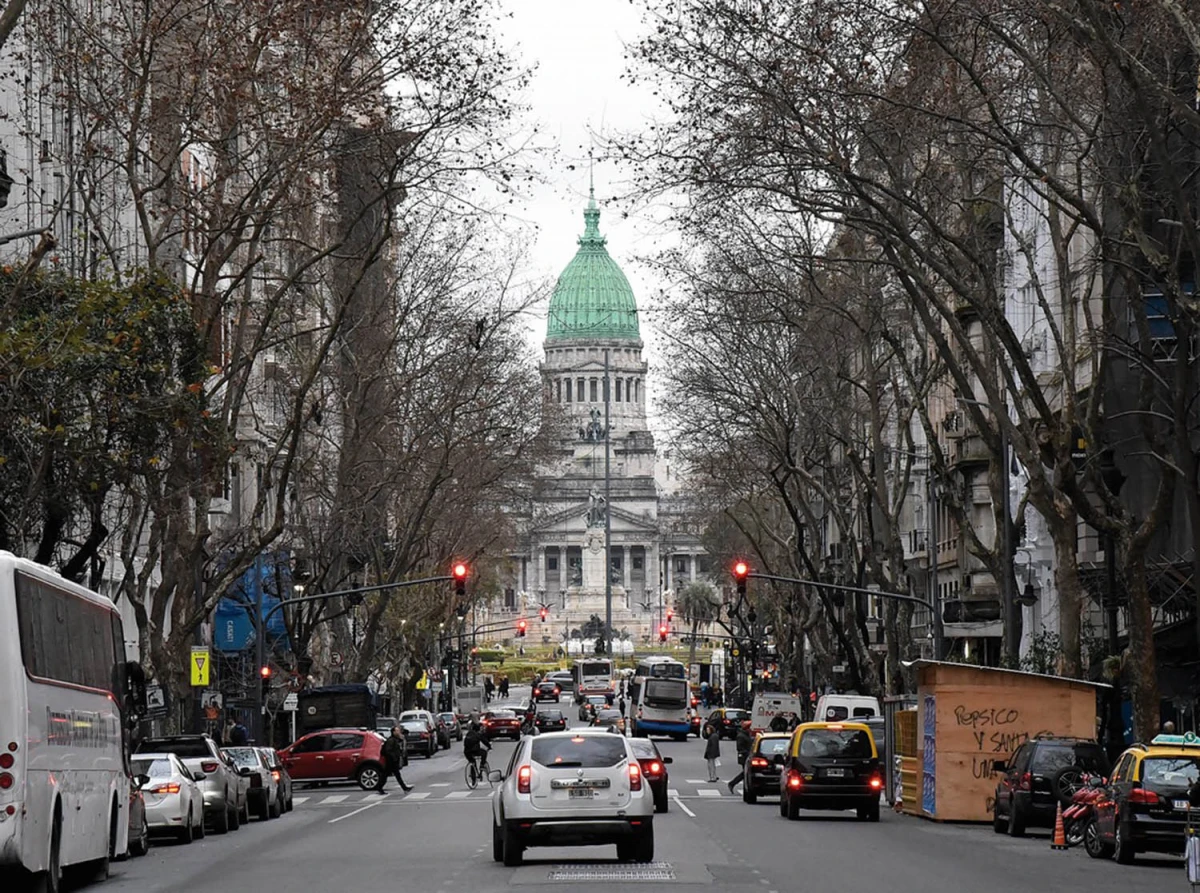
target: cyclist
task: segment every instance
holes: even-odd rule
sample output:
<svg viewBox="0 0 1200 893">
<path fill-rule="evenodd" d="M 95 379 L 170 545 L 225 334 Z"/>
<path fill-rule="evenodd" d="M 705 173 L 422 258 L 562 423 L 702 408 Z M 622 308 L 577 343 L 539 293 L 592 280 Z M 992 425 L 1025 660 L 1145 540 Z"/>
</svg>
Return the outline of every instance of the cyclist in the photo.
<svg viewBox="0 0 1200 893">
<path fill-rule="evenodd" d="M 479 721 L 473 721 L 463 741 L 464 755 L 469 762 L 474 764 L 476 772 L 479 777 L 484 777 L 487 769 L 486 755 L 490 748 L 490 743 L 482 737 Z"/>
</svg>

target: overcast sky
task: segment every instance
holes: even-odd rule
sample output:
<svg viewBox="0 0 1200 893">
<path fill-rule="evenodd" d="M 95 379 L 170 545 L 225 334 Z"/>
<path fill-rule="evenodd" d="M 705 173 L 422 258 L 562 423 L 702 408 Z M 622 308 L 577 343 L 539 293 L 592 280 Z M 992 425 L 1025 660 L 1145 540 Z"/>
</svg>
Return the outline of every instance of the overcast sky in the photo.
<svg viewBox="0 0 1200 893">
<path fill-rule="evenodd" d="M 645 268 L 636 262 L 636 254 L 649 254 L 663 236 L 647 213 L 635 211 L 628 203 L 614 203 L 613 196 L 628 190 L 629 172 L 606 160 L 594 135 L 641 129 L 649 119 L 662 114 L 649 89 L 637 88 L 621 77 L 625 67 L 624 44 L 634 43 L 645 30 L 639 0 L 500 0 L 500 7 L 513 16 L 504 20 L 504 43 L 519 54 L 524 63 L 538 67 L 524 99 L 542 130 L 541 143 L 556 146 L 557 153 L 542 172 L 546 184 L 529 189 L 530 195 L 514 213 L 531 224 L 534 234 L 531 275 L 555 279 L 574 255 L 583 226 L 582 213 L 588 191 L 588 151 L 594 144 L 596 195 L 602 206 L 601 230 L 608 240 L 608 250 L 626 273 L 637 297 L 642 335 L 649 348 L 652 338 L 649 302 L 655 287 Z M 545 333 L 545 304 L 532 323 L 539 348 Z M 625 220 L 621 212 L 633 212 Z"/>
</svg>

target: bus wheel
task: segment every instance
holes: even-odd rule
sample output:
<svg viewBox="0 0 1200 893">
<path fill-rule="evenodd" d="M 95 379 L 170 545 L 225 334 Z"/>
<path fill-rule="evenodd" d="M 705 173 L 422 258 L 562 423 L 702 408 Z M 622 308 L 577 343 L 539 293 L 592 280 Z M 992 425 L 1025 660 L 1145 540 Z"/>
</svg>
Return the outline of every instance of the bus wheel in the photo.
<svg viewBox="0 0 1200 893">
<path fill-rule="evenodd" d="M 60 861 L 61 851 L 61 820 L 56 807 L 56 812 L 53 822 L 46 870 L 37 874 L 30 889 L 32 893 L 60 893 L 62 881 L 62 874 Z"/>
</svg>

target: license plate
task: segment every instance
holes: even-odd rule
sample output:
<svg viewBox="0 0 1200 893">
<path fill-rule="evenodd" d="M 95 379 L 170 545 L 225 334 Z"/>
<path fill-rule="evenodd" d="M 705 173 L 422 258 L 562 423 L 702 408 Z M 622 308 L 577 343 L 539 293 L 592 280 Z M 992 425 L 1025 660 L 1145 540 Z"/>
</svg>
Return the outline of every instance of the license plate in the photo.
<svg viewBox="0 0 1200 893">
<path fill-rule="evenodd" d="M 591 788 L 579 787 L 573 787 L 569 789 L 569 799 L 590 799 L 594 797 L 595 793 Z"/>
<path fill-rule="evenodd" d="M 1174 800 L 1173 805 L 1175 809 L 1183 810 L 1185 811 L 1189 809 L 1189 801 L 1185 800 Z"/>
<path fill-rule="evenodd" d="M 846 770 L 839 768 L 829 768 L 831 769 L 826 769 L 824 774 L 828 777 L 846 777 Z"/>
</svg>

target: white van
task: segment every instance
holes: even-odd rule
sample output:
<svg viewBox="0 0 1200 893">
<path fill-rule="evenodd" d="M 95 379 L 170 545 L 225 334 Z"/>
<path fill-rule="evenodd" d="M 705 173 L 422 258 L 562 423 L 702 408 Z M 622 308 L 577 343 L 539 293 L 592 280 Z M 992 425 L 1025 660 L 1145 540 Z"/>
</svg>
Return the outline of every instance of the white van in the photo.
<svg viewBox="0 0 1200 893">
<path fill-rule="evenodd" d="M 777 716 L 782 716 L 787 724 L 781 731 L 789 731 L 792 715 L 802 720 L 804 713 L 803 700 L 788 693 L 762 692 L 755 695 L 751 713 L 751 726 L 750 731 L 752 735 L 761 732 L 771 731 L 771 722 Z"/>
<path fill-rule="evenodd" d="M 869 696 L 842 694 L 827 694 L 818 699 L 813 720 L 819 722 L 833 722 L 861 720 L 882 715 L 881 707 L 877 698 Z"/>
</svg>

